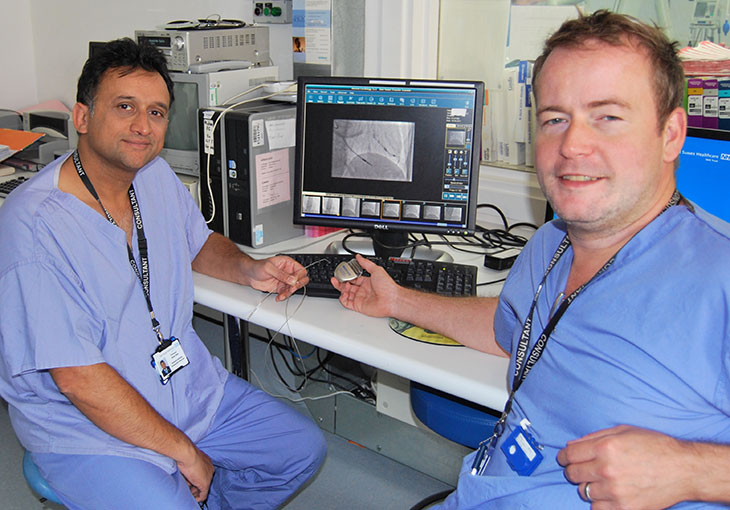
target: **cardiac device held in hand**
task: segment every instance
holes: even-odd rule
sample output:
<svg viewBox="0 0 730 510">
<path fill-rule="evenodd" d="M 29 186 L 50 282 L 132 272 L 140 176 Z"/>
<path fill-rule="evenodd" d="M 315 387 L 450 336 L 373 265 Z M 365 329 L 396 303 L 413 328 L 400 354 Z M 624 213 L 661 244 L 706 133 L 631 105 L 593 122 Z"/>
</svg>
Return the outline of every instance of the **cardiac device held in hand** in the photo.
<svg viewBox="0 0 730 510">
<path fill-rule="evenodd" d="M 355 279 L 362 275 L 365 272 L 355 258 L 348 261 L 344 261 L 337 265 L 334 271 L 334 275 L 337 280 L 341 282 L 347 282 Z"/>
</svg>

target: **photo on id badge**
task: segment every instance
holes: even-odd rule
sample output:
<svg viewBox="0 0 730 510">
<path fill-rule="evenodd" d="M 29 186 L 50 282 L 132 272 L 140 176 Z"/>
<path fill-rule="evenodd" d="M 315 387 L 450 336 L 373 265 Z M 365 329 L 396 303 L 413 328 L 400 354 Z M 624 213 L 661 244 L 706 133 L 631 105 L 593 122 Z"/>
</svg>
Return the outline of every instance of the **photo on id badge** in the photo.
<svg viewBox="0 0 730 510">
<path fill-rule="evenodd" d="M 156 371 L 162 384 L 166 384 L 169 380 L 176 372 L 189 364 L 189 361 L 186 356 L 178 339 L 173 336 L 160 344 L 152 355 L 151 365 Z"/>
</svg>

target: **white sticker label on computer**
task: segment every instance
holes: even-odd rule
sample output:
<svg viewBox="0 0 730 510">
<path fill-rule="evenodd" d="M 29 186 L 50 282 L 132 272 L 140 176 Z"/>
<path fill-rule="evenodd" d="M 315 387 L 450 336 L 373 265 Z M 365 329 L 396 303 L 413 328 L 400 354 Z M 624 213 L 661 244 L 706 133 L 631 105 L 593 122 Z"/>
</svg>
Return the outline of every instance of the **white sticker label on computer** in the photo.
<svg viewBox="0 0 730 510">
<path fill-rule="evenodd" d="M 212 119 L 213 111 L 203 111 L 204 143 L 204 154 L 214 155 L 214 123 Z"/>
<path fill-rule="evenodd" d="M 264 145 L 264 119 L 259 119 L 252 121 L 251 126 L 251 143 L 252 147 L 259 147 Z"/>
</svg>

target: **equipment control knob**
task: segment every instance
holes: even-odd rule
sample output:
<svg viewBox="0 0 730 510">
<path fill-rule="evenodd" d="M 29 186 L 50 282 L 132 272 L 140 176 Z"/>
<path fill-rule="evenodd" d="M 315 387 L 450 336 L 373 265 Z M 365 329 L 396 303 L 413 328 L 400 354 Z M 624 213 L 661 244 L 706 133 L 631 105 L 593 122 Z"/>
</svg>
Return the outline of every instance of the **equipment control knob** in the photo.
<svg viewBox="0 0 730 510">
<path fill-rule="evenodd" d="M 174 42 L 174 48 L 179 51 L 183 49 L 185 45 L 183 37 L 179 36 L 176 36 Z"/>
</svg>

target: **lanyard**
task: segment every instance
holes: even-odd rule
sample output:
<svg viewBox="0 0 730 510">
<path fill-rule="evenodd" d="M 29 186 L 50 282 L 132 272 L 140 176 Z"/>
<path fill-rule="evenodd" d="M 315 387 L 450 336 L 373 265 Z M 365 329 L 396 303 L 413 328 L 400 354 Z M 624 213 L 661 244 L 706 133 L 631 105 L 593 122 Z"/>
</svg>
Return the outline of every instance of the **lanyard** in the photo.
<svg viewBox="0 0 730 510">
<path fill-rule="evenodd" d="M 495 427 L 492 435 L 480 443 L 479 454 L 476 458 L 472 469 L 473 473 L 482 471 L 489 459 L 497 441 L 504 431 L 507 418 L 512 408 L 515 394 L 543 353 L 551 334 L 567 309 L 583 290 L 608 270 L 616 259 L 618 251 L 607 261 L 590 280 L 582 285 L 565 298 L 556 309 L 557 301 L 553 307 L 554 311 L 551 315 L 545 328 L 528 355 L 527 351 L 532 331 L 533 316 L 540 295 L 550 273 L 571 244 L 569 237 L 566 233 L 553 256 L 537 289 L 523 326 L 515 357 L 515 370 L 513 375 L 511 391 L 503 412 Z M 675 189 L 671 198 L 660 214 L 681 201 L 683 196 Z"/>
<path fill-rule="evenodd" d="M 134 258 L 131 247 L 127 243 L 127 251 L 130 264 L 142 286 L 143 291 L 150 315 L 153 329 L 157 335 L 158 341 L 161 345 L 164 340 L 160 329 L 161 327 L 155 316 L 151 302 L 150 291 L 149 263 L 148 256 L 147 241 L 144 232 L 141 213 L 133 186 L 131 183 L 128 192 L 130 204 L 133 212 L 134 223 L 137 233 L 141 264 L 141 272 Z M 118 225 L 102 203 L 94 187 L 83 168 L 78 154 L 78 150 L 75 150 L 72 155 L 73 161 L 78 174 L 87 189 L 103 210 L 109 222 L 118 227 Z"/>
</svg>

